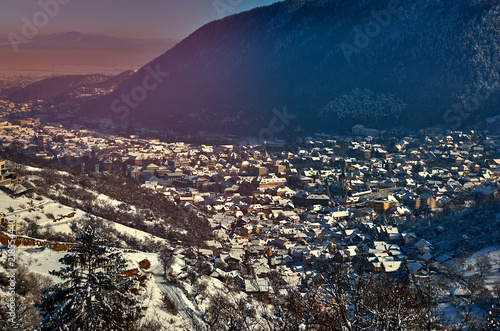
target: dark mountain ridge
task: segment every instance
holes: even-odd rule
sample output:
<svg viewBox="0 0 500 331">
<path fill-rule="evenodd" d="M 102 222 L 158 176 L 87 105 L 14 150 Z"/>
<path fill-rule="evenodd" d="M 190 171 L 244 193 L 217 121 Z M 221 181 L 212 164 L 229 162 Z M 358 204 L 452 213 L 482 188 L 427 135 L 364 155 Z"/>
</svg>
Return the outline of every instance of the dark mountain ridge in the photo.
<svg viewBox="0 0 500 331">
<path fill-rule="evenodd" d="M 450 2 L 435 0 L 348 1 L 342 0 L 302 1 L 290 0 L 227 17 L 207 24 L 127 79 L 111 94 L 88 104 L 83 110 L 82 117 L 111 117 L 116 125 L 124 126 L 131 124 L 193 132 L 204 131 L 246 134 L 255 134 L 271 125 L 274 132 L 281 135 L 297 130 L 316 131 L 336 131 L 348 129 L 357 123 L 384 129 L 400 126 L 414 129 L 434 125 L 457 127 L 472 123 L 481 124 L 485 118 L 498 114 L 500 34 L 500 10 L 498 1 L 461 0 Z M 276 122 L 271 120 L 284 108 L 296 117 Z M 149 78 L 148 89 L 143 86 Z"/>
<path fill-rule="evenodd" d="M 47 101 L 73 93 L 80 88 L 94 88 L 111 89 L 118 85 L 134 72 L 130 70 L 115 76 L 104 75 L 102 74 L 78 75 L 66 75 L 47 78 L 27 86 L 9 95 L 7 99 L 17 102 L 26 102 L 32 100 L 42 100 Z"/>
</svg>

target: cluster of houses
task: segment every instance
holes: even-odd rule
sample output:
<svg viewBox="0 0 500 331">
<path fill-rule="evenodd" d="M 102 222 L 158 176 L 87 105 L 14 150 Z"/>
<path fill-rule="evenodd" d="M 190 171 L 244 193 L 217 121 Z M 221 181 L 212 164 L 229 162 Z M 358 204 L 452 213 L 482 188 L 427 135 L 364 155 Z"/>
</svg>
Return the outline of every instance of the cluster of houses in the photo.
<svg viewBox="0 0 500 331">
<path fill-rule="evenodd" d="M 308 139 L 306 145 L 294 152 L 279 152 L 245 146 L 221 146 L 217 147 L 176 145 L 170 159 L 160 163 L 148 162 L 129 167 L 126 174 L 144 182 L 145 186 L 161 192 L 186 207 L 206 211 L 218 240 L 207 242 L 208 249 L 201 252 L 213 267 L 212 277 L 242 279 L 238 271 L 250 267 L 264 289 L 266 277 L 274 271 L 292 285 L 313 274 L 309 265 L 319 258 L 332 258 L 345 262 L 363 258 L 374 272 L 401 273 L 418 277 L 428 276 L 430 263 L 444 263 L 452 257 L 437 252 L 430 242 L 404 231 L 405 220 L 431 213 L 438 213 L 446 208 L 466 208 L 479 202 L 498 198 L 498 176 L 500 172 L 500 160 L 495 158 L 499 148 L 498 137 L 476 132 L 451 132 L 444 134 L 422 132 L 419 137 L 409 137 L 383 144 L 370 137 L 344 138 L 320 136 Z M 255 282 L 242 282 L 243 286 L 255 289 Z M 392 227 L 384 224 L 401 224 Z"/>
<path fill-rule="evenodd" d="M 267 279 L 272 275 L 277 276 L 289 285 L 297 285 L 301 282 L 315 276 L 313 265 L 319 260 L 332 259 L 337 262 L 347 264 L 363 262 L 370 271 L 391 273 L 398 277 L 428 277 L 430 264 L 450 260 L 451 256 L 440 254 L 430 242 L 411 233 L 399 229 L 404 227 L 377 224 L 366 215 L 358 214 L 350 208 L 315 205 L 303 208 L 290 208 L 293 203 L 290 199 L 285 206 L 275 206 L 270 215 L 264 215 L 251 211 L 242 216 L 230 209 L 218 213 L 208 218 L 218 239 L 206 242 L 207 248 L 198 252 L 206 260 L 212 263 L 212 277 L 220 279 L 231 278 L 236 281 L 240 280 L 242 286 L 255 290 L 255 283 L 243 280 L 240 270 L 251 270 L 254 278 L 262 284 L 267 284 Z"/>
<path fill-rule="evenodd" d="M 88 130 L 69 130 L 59 126 L 41 126 L 34 122 L 21 125 L 6 123 L 0 127 L 0 142 L 4 148 L 14 142 L 22 145 L 26 156 L 46 160 L 57 160 L 79 168 L 84 172 L 125 175 L 138 181 L 145 187 L 162 193 L 168 198 L 207 217 L 217 237 L 201 253 L 213 267 L 212 276 L 219 278 L 241 278 L 240 269 L 250 269 L 263 287 L 270 273 L 275 272 L 292 285 L 312 273 L 310 266 L 318 258 L 327 257 L 347 262 L 363 257 L 374 272 L 401 272 L 414 275 L 426 275 L 428 263 L 442 260 L 430 242 L 404 231 L 406 220 L 449 209 L 469 207 L 481 201 L 498 199 L 499 192 L 500 159 L 496 157 L 500 148 L 500 137 L 477 131 L 470 132 L 427 130 L 401 138 L 387 137 L 383 133 L 359 126 L 353 127 L 353 136 L 343 137 L 318 134 L 286 149 L 272 146 L 230 145 L 194 145 L 180 142 L 169 143 L 132 136 L 128 138 L 100 135 Z M 253 283 L 246 283 L 251 289 L 260 288 Z"/>
<path fill-rule="evenodd" d="M 0 122 L 6 121 L 9 119 L 15 125 L 20 125 L 22 120 L 23 122 L 27 116 L 25 114 L 29 114 L 33 111 L 40 112 L 36 115 L 40 118 L 40 117 L 45 118 L 46 114 L 43 112 L 43 108 L 38 101 L 33 101 L 22 103 L 14 102 L 7 100 L 0 99 Z"/>
</svg>

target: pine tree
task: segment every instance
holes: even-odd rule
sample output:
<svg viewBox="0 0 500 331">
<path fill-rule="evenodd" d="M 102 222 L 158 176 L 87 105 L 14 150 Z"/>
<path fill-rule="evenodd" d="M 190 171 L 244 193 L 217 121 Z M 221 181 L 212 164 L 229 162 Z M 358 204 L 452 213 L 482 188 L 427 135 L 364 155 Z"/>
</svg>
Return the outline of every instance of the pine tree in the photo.
<svg viewBox="0 0 500 331">
<path fill-rule="evenodd" d="M 126 267 L 126 261 L 120 252 L 112 252 L 108 247 L 104 246 L 105 242 L 96 232 L 94 228 L 88 225 L 81 233 L 77 239 L 78 245 L 70 249 L 69 253 L 58 261 L 64 265 L 59 271 L 52 271 L 51 274 L 57 276 L 63 280 L 62 282 L 47 288 L 44 292 L 45 296 L 38 305 L 43 319 L 37 330 L 133 330 L 136 323 L 142 316 L 141 312 L 143 308 L 139 305 L 137 296 L 133 293 L 137 290 L 137 280 L 133 278 L 126 278 L 122 273 Z"/>
</svg>

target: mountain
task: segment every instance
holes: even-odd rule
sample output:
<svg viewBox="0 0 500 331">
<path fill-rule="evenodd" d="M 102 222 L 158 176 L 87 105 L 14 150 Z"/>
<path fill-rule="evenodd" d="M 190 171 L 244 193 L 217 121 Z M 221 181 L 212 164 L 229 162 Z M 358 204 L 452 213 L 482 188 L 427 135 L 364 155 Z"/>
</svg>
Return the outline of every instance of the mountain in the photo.
<svg viewBox="0 0 500 331">
<path fill-rule="evenodd" d="M 32 100 L 48 100 L 63 96 L 73 92 L 80 88 L 96 88 L 111 89 L 122 82 L 134 72 L 132 71 L 126 71 L 116 76 L 111 76 L 99 74 L 87 75 L 66 75 L 48 78 L 42 80 L 29 85 L 15 92 L 8 96 L 8 99 L 17 102 L 24 102 Z"/>
<path fill-rule="evenodd" d="M 93 101 L 83 108 L 82 117 L 88 119 L 111 117 L 116 125 L 124 126 L 129 124 L 171 129 L 193 133 L 204 131 L 273 136 L 286 136 L 298 130 L 309 132 L 350 130 L 351 126 L 358 123 L 377 128 L 388 129 L 400 126 L 413 129 L 435 125 L 457 128 L 473 123 L 481 125 L 486 117 L 498 114 L 500 51 L 500 1 L 466 0 L 449 1 L 429 0 L 352 1 L 348 0 L 288 0 L 227 17 L 205 25 L 167 52 L 146 65 L 125 81 L 111 94 Z"/>
<path fill-rule="evenodd" d="M 120 84 L 134 73 L 134 71 L 132 70 L 128 70 L 121 73 L 106 80 L 102 81 L 101 81 L 90 86 L 91 87 L 96 88 L 100 88 L 110 90 L 114 88 Z"/>
<path fill-rule="evenodd" d="M 138 51 L 155 50 L 159 50 L 164 51 L 170 48 L 175 44 L 174 40 L 145 39 L 129 38 L 118 38 L 95 34 L 89 34 L 73 31 L 71 32 L 57 33 L 44 36 L 37 36 L 25 43 L 19 45 L 19 50 L 28 49 L 36 49 L 77 50 L 128 50 L 126 51 L 134 50 Z M 7 37 L 0 38 L 0 48 L 12 48 Z"/>
</svg>

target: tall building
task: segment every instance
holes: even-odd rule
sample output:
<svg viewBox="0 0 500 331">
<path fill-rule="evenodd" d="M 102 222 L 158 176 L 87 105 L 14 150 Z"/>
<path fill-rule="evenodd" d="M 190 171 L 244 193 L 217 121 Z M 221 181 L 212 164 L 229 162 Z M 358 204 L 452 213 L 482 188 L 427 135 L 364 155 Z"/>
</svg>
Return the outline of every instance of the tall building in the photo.
<svg viewBox="0 0 500 331">
<path fill-rule="evenodd" d="M 9 172 L 7 168 L 6 167 L 6 161 L 0 161 L 0 186 L 3 186 L 11 184 L 16 184 L 20 181 L 17 177 L 17 173 L 15 172 Z"/>
<path fill-rule="evenodd" d="M 46 145 L 47 141 L 46 136 L 42 134 L 38 134 L 37 139 L 38 137 L 38 149 L 41 153 L 41 151 L 46 151 Z"/>
</svg>

